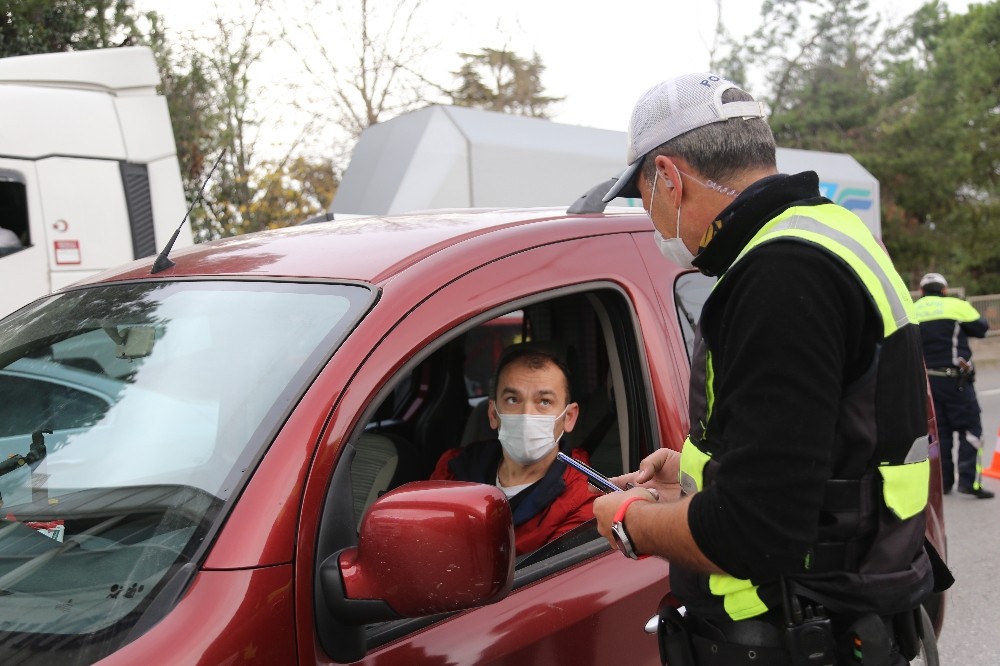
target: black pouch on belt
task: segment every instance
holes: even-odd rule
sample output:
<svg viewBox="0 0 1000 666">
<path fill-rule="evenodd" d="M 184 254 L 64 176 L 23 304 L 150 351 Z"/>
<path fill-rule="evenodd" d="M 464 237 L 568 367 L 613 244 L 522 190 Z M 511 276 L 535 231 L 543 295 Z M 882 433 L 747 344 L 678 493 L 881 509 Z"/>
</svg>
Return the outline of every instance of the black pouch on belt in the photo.
<svg viewBox="0 0 1000 666">
<path fill-rule="evenodd" d="M 659 610 L 659 618 L 657 634 L 661 663 L 668 666 L 696 666 L 692 650 L 690 636 L 685 621 L 676 608 L 666 605 Z"/>
<path fill-rule="evenodd" d="M 891 639 L 886 624 L 882 618 L 877 615 L 869 613 L 861 616 L 852 622 L 844 633 L 842 641 L 847 641 L 841 646 L 845 659 L 845 663 L 851 664 L 855 663 L 867 666 L 888 666 L 891 647 Z"/>
</svg>

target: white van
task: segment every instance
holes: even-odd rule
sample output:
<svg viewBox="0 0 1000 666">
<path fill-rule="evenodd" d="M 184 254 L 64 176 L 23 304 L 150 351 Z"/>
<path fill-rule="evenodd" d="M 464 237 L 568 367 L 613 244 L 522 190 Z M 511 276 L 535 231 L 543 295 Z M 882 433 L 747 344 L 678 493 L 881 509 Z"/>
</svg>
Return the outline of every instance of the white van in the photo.
<svg viewBox="0 0 1000 666">
<path fill-rule="evenodd" d="M 145 46 L 0 58 L 0 228 L 0 317 L 40 296 L 113 266 L 158 252 L 182 220 L 186 206 L 166 99 L 155 92 L 160 81 L 153 53 Z M 175 245 L 191 245 L 191 230 L 185 224 Z"/>
</svg>

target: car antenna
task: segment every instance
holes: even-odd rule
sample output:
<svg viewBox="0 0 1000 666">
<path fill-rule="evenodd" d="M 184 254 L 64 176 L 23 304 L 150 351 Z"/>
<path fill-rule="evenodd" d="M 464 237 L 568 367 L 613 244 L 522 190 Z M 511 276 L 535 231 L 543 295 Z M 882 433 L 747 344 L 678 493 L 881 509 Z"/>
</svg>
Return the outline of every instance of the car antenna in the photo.
<svg viewBox="0 0 1000 666">
<path fill-rule="evenodd" d="M 209 173 L 204 180 L 195 199 L 193 200 L 180 224 L 174 232 L 164 248 L 159 254 L 155 260 L 151 269 L 150 274 L 156 274 L 175 265 L 175 262 L 169 259 L 169 254 L 178 236 L 194 207 L 201 201 L 204 189 L 217 167 L 225 153 L 227 149 L 223 148 Z"/>
</svg>

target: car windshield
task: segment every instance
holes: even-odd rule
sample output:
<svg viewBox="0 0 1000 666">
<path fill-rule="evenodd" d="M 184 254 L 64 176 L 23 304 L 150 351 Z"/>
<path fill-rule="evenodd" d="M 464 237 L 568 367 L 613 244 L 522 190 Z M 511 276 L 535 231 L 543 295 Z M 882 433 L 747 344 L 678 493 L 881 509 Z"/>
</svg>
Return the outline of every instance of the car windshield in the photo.
<svg viewBox="0 0 1000 666">
<path fill-rule="evenodd" d="M 0 321 L 0 564 L 0 646 L 14 634 L 122 636 L 134 624 L 173 575 L 198 558 L 220 521 L 228 498 L 238 491 L 243 473 L 260 457 L 306 385 L 370 304 L 372 292 L 364 286 L 258 281 L 157 281 L 93 287 L 54 296 Z"/>
</svg>

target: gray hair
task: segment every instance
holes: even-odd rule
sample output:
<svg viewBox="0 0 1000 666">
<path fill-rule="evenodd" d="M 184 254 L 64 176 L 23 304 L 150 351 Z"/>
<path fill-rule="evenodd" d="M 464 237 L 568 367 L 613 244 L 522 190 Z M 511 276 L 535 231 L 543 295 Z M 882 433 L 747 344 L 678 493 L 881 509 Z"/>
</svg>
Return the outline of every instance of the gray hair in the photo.
<svg viewBox="0 0 1000 666">
<path fill-rule="evenodd" d="M 660 145 L 645 156 L 642 171 L 647 180 L 651 182 L 655 174 L 655 156 L 662 155 L 683 159 L 702 175 L 711 180 L 724 185 L 750 169 L 776 169 L 776 146 L 772 131 L 764 118 L 734 118 L 727 121 L 712 123 L 688 132 Z M 739 89 L 729 89 L 722 96 L 722 102 L 743 101 L 753 101 L 753 96 Z"/>
</svg>

